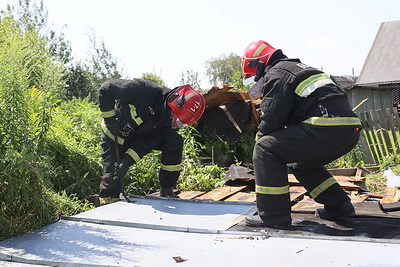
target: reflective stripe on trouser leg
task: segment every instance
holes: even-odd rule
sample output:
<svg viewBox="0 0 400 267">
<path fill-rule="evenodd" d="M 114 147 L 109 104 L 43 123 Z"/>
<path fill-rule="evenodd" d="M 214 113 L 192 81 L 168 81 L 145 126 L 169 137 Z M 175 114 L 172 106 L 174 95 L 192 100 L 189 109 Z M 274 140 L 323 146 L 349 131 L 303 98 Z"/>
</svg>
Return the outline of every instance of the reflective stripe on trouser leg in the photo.
<svg viewBox="0 0 400 267">
<path fill-rule="evenodd" d="M 317 202 L 322 204 L 326 207 L 330 209 L 334 209 L 340 206 L 344 203 L 349 201 L 349 198 L 346 193 L 332 176 L 326 168 L 322 166 L 318 167 L 311 167 L 310 163 L 299 163 L 290 165 L 291 168 L 296 177 L 300 182 L 307 190 L 312 198 Z M 316 162 L 313 164 L 318 165 L 318 163 Z"/>
<path fill-rule="evenodd" d="M 182 160 L 183 142 L 183 138 L 177 133 L 174 130 L 165 141 L 162 145 L 162 155 L 161 160 L 162 164 L 160 170 L 159 178 L 161 187 L 176 187 L 177 182 L 182 168 L 181 162 Z"/>
<path fill-rule="evenodd" d="M 287 168 L 286 164 L 280 161 L 279 157 L 270 151 L 270 148 L 280 142 L 272 136 L 263 136 L 257 140 L 253 153 L 253 161 L 255 173 L 256 185 L 256 193 L 258 213 L 261 218 L 266 222 L 284 218 L 290 219 L 290 211 L 291 207 L 288 182 L 287 177 Z"/>
<path fill-rule="evenodd" d="M 310 196 L 314 199 L 318 198 L 317 197 L 331 186 L 338 182 L 332 177 L 331 177 L 327 179 L 326 180 L 316 187 L 310 192 Z"/>
<path fill-rule="evenodd" d="M 180 174 L 182 168 L 181 164 L 170 165 L 166 165 L 162 164 L 160 170 L 160 183 L 161 187 L 175 187 Z"/>
</svg>

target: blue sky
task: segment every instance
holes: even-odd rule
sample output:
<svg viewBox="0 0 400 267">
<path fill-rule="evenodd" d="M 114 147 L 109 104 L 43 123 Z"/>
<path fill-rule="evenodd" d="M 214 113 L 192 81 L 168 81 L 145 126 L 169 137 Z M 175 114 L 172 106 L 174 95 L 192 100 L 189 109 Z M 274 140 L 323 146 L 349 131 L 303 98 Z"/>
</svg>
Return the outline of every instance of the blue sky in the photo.
<svg viewBox="0 0 400 267">
<path fill-rule="evenodd" d="M 92 30 L 99 38 L 103 38 L 107 48 L 120 62 L 126 76 L 132 78 L 140 76 L 143 72 L 153 72 L 162 77 L 170 87 L 178 85 L 181 73 L 190 70 L 198 72 L 203 90 L 210 87 L 205 74 L 205 62 L 210 59 L 233 53 L 241 55 L 248 44 L 255 40 L 263 39 L 275 47 L 282 49 L 287 56 L 301 59 L 304 63 L 319 68 L 332 75 L 358 75 L 381 23 L 385 21 L 400 20 L 400 0 L 304 0 L 300 1 L 292 0 L 197 0 L 112 0 L 44 0 L 45 7 L 49 12 L 49 20 L 56 30 L 66 23 L 67 27 L 64 31 L 72 44 L 74 56 L 78 59 L 84 59 L 90 45 L 88 35 Z M 1 0 L 0 8 L 4 9 L 5 4 L 16 3 L 18 0 Z"/>
</svg>

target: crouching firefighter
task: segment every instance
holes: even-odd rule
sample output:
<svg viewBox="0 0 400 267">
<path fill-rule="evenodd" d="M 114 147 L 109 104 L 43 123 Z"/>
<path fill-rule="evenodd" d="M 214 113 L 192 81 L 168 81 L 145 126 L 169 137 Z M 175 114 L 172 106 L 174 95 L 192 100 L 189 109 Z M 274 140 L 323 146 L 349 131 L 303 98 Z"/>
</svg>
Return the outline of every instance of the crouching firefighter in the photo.
<svg viewBox="0 0 400 267">
<path fill-rule="evenodd" d="M 256 82 L 249 91 L 250 97 L 262 96 L 261 111 L 261 122 L 258 128 L 257 139 L 253 152 L 253 160 L 256 184 L 256 195 L 258 214 L 245 217 L 245 221 L 248 226 L 262 226 L 276 228 L 286 227 L 292 224 L 291 213 L 291 205 L 287 172 L 289 168 L 315 201 L 325 206 L 316 210 L 317 217 L 330 220 L 353 215 L 355 211 L 346 193 L 324 166 L 352 150 L 358 142 L 361 126 L 360 121 L 350 107 L 346 93 L 333 82 L 328 75 L 319 70 L 304 64 L 298 59 L 288 59 L 280 49 L 276 49 L 264 41 L 254 41 L 245 50 L 241 64 L 243 72 L 244 83 L 251 81 Z"/>
<path fill-rule="evenodd" d="M 120 79 L 112 79 L 102 84 L 99 94 L 99 105 L 103 119 L 101 126 L 102 132 L 102 143 L 103 175 L 101 179 L 99 196 L 100 204 L 112 203 L 119 200 L 119 196 L 123 188 L 123 179 L 128 171 L 129 167 L 136 163 L 145 155 L 154 150 L 162 151 L 159 178 L 161 188 L 160 193 L 161 197 L 178 198 L 172 189 L 176 186 L 180 174 L 183 146 L 183 138 L 177 133 L 177 129 L 195 124 L 203 114 L 205 106 L 205 101 L 203 96 L 188 84 L 171 90 L 160 86 L 150 81 L 139 79 L 128 80 Z"/>
</svg>

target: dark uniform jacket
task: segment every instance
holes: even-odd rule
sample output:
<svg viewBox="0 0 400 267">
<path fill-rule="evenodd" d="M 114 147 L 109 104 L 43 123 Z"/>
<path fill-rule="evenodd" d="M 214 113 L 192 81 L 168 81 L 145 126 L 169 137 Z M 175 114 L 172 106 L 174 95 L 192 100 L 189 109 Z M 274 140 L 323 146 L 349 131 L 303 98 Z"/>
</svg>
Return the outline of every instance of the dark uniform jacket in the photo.
<svg viewBox="0 0 400 267">
<path fill-rule="evenodd" d="M 263 84 L 263 99 L 261 105 L 261 122 L 259 126 L 259 135 L 265 135 L 288 126 L 303 122 L 318 126 L 335 126 L 354 127 L 361 124 L 349 105 L 346 93 L 341 89 L 323 72 L 302 63 L 297 59 L 282 59 L 277 61 L 273 62 L 272 66 L 267 66 L 266 72 L 259 82 Z"/>
<path fill-rule="evenodd" d="M 135 134 L 144 134 L 156 128 L 158 129 L 170 126 L 170 111 L 164 107 L 164 101 L 171 89 L 161 87 L 150 81 L 139 79 L 128 80 L 120 79 L 113 79 L 106 82 L 101 86 L 99 94 L 99 105 L 103 118 L 107 119 L 116 116 L 120 119 L 121 133 L 126 136 L 132 132 Z"/>
</svg>

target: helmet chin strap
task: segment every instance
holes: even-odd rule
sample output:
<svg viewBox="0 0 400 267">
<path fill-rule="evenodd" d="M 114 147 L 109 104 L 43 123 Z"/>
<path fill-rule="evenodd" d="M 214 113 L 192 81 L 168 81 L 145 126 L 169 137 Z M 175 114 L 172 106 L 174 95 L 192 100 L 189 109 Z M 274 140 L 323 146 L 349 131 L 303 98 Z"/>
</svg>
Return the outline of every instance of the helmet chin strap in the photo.
<svg viewBox="0 0 400 267">
<path fill-rule="evenodd" d="M 263 76 L 265 68 L 266 68 L 266 63 L 262 61 L 258 61 L 257 65 L 257 69 L 256 74 L 254 80 L 256 82 Z"/>
</svg>

